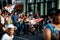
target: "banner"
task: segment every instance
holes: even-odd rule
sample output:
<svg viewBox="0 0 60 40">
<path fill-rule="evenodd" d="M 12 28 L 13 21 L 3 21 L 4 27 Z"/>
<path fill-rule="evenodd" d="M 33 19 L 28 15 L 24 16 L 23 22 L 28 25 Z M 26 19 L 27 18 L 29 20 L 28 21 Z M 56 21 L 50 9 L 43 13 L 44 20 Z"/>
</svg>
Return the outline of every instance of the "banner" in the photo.
<svg viewBox="0 0 60 40">
<path fill-rule="evenodd" d="M 15 6 L 16 5 L 8 5 L 4 7 L 10 14 L 13 10 Z"/>
</svg>

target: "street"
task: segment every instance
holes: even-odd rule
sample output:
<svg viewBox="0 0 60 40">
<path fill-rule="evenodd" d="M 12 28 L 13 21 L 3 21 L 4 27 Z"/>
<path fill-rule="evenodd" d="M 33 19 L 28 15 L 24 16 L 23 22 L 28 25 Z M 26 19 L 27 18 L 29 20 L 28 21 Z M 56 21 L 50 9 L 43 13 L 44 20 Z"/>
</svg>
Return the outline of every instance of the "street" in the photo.
<svg viewBox="0 0 60 40">
<path fill-rule="evenodd" d="M 14 37 L 14 40 L 43 40 L 43 36 L 42 33 L 39 33 L 35 35 L 24 35 L 20 34 L 20 35 Z"/>
</svg>

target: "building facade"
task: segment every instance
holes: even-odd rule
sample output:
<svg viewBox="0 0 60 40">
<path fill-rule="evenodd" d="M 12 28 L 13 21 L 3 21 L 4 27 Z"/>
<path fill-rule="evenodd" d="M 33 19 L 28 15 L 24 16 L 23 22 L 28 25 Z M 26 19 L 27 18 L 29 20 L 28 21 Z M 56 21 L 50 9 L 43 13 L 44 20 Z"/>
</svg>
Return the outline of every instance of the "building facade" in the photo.
<svg viewBox="0 0 60 40">
<path fill-rule="evenodd" d="M 24 14 L 26 14 L 27 12 L 39 13 L 40 15 L 47 15 L 48 10 L 50 10 L 51 8 L 56 8 L 57 9 L 57 8 L 60 8 L 60 0 L 14 0 L 21 4 L 22 3 L 23 6 L 22 7 L 23 7 L 23 9 L 22 8 Z M 1 7 L 0 8 L 3 8 L 5 6 L 9 4 L 12 4 L 12 0 L 2 0 L 0 1 L 0 5 Z M 19 1 L 20 1 L 20 2 Z M 20 2 L 21 2 L 21 3 Z"/>
<path fill-rule="evenodd" d="M 27 11 L 31 12 L 32 11 L 34 13 L 39 13 L 41 15 L 47 15 L 48 10 L 50 10 L 52 8 L 56 8 L 56 10 L 58 5 L 57 4 L 57 0 L 26 0 L 26 13 Z"/>
</svg>

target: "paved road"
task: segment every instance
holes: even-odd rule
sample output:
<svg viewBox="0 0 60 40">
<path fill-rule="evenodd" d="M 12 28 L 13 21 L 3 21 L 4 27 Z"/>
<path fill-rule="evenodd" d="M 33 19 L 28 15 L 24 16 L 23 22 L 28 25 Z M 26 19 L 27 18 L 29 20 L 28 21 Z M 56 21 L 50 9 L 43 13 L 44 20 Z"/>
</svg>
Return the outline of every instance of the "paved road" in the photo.
<svg viewBox="0 0 60 40">
<path fill-rule="evenodd" d="M 43 40 L 43 36 L 42 33 L 37 34 L 39 35 L 22 35 L 22 34 L 14 37 L 14 40 Z"/>
</svg>

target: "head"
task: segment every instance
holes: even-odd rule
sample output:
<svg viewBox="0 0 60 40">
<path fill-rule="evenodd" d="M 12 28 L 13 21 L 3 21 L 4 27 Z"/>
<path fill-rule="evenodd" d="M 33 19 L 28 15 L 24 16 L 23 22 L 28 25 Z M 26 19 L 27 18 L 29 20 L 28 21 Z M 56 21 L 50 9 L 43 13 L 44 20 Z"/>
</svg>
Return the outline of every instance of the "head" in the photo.
<svg viewBox="0 0 60 40">
<path fill-rule="evenodd" d="M 23 14 L 21 13 L 22 14 L 18 14 L 18 17 L 23 18 Z"/>
<path fill-rule="evenodd" d="M 7 27 L 7 32 L 9 36 L 12 36 L 14 33 L 15 28 L 13 24 L 8 24 Z"/>
<path fill-rule="evenodd" d="M 40 16 L 38 12 L 36 15 L 36 16 Z"/>
<path fill-rule="evenodd" d="M 8 36 L 12 36 L 14 33 L 14 28 L 9 28 L 7 31 L 7 33 L 10 35 Z"/>
<path fill-rule="evenodd" d="M 51 18 L 49 15 L 48 18 Z"/>
<path fill-rule="evenodd" d="M 28 11 L 26 15 L 28 18 L 30 15 L 30 13 Z"/>
<path fill-rule="evenodd" d="M 4 17 L 5 18 L 8 16 L 9 12 L 5 10 L 4 10 L 2 14 Z"/>
<path fill-rule="evenodd" d="M 59 8 L 56 12 L 55 16 L 54 16 L 53 20 L 55 24 L 60 24 L 60 12 Z"/>
<path fill-rule="evenodd" d="M 50 8 L 52 9 L 48 10 L 47 15 L 48 13 L 48 17 L 49 15 L 52 19 L 56 13 L 56 8 Z"/>
<path fill-rule="evenodd" d="M 14 11 L 14 15 L 17 15 L 17 13 L 18 12 Z"/>
</svg>

